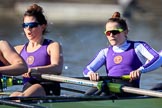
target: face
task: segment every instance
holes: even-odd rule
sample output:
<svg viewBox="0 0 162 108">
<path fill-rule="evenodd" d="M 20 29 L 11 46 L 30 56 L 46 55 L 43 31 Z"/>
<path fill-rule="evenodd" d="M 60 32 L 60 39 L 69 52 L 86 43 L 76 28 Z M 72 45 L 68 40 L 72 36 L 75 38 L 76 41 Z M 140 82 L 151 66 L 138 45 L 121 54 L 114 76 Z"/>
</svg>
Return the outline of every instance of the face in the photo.
<svg viewBox="0 0 162 108">
<path fill-rule="evenodd" d="M 119 27 L 118 23 L 114 22 L 108 22 L 106 25 L 106 33 L 105 33 L 107 38 L 109 42 L 112 46 L 117 46 L 122 44 L 122 42 L 123 44 L 126 39 L 127 32 L 125 29 L 125 31 Z"/>
<path fill-rule="evenodd" d="M 46 25 L 38 25 L 40 24 L 36 21 L 35 17 L 31 16 L 26 16 L 25 15 L 24 20 L 23 26 L 26 37 L 30 40 L 38 39 L 38 38 L 42 37 L 42 33 L 44 29 L 44 26 Z"/>
</svg>

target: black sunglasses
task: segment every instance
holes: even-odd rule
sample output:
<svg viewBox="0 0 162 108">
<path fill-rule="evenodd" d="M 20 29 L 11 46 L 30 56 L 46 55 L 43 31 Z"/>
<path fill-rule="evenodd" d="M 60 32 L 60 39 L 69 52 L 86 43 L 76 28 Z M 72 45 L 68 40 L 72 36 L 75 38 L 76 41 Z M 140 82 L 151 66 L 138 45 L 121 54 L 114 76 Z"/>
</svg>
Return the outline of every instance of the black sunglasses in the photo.
<svg viewBox="0 0 162 108">
<path fill-rule="evenodd" d="M 24 28 L 28 28 L 26 27 L 33 28 L 38 27 L 39 23 L 37 22 L 32 22 L 28 23 L 23 23 L 22 26 Z"/>
</svg>

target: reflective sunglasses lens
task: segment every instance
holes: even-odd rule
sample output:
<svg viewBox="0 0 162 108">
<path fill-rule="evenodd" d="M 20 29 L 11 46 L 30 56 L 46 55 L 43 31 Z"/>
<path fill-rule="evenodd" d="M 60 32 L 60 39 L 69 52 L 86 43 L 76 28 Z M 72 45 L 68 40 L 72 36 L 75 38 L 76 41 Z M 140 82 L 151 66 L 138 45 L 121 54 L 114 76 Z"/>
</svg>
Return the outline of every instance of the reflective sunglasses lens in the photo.
<svg viewBox="0 0 162 108">
<path fill-rule="evenodd" d="M 120 33 L 120 32 L 116 30 L 111 32 L 113 35 L 116 35 Z"/>
<path fill-rule="evenodd" d="M 110 30 L 109 32 L 108 30 L 106 33 L 107 36 L 110 36 L 111 34 Z"/>
<path fill-rule="evenodd" d="M 22 25 L 23 28 L 26 28 L 27 26 L 24 22 Z"/>
<path fill-rule="evenodd" d="M 31 28 L 38 27 L 39 23 L 35 22 L 31 22 L 33 23 L 23 23 L 22 26 L 24 28 L 28 27 Z"/>
</svg>

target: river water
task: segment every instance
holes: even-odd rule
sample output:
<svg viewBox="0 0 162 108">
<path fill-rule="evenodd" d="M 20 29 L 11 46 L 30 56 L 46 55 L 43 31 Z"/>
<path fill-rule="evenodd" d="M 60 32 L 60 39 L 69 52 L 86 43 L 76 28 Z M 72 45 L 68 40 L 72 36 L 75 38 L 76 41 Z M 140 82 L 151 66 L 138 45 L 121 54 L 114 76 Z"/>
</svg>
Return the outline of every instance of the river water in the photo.
<svg viewBox="0 0 162 108">
<path fill-rule="evenodd" d="M 85 24 L 87 23 L 78 24 L 80 23 L 72 24 L 55 24 L 55 22 L 47 22 L 49 23 L 48 28 L 49 33 L 44 37 L 49 38 L 55 40 L 61 43 L 63 48 L 64 62 L 64 66 L 63 75 L 66 76 L 79 76 L 83 77 L 82 72 L 85 66 L 87 65 L 100 49 L 106 47 L 108 44 L 107 40 L 103 33 L 105 29 L 105 22 L 101 23 L 91 23 Z M 127 20 L 129 27 L 130 32 L 129 30 L 128 38 L 134 40 L 140 40 L 145 41 L 158 51 L 161 49 L 162 42 L 162 38 L 160 34 L 162 34 L 162 22 L 156 21 L 143 21 Z M 0 37 L 1 41 L 3 39 L 9 41 L 14 47 L 14 45 L 23 44 L 27 41 L 23 33 L 23 29 L 21 27 L 22 19 L 18 17 L 14 16 L 16 17 L 1 17 L 0 24 Z M 145 88 L 148 89 L 152 87 L 154 85 L 159 82 L 162 82 L 162 73 L 160 68 L 156 70 L 155 71 L 143 74 L 142 73 L 141 84 L 141 88 Z M 97 71 L 102 75 L 106 75 L 105 72 L 104 67 Z M 73 87 L 73 85 L 70 86 Z"/>
</svg>

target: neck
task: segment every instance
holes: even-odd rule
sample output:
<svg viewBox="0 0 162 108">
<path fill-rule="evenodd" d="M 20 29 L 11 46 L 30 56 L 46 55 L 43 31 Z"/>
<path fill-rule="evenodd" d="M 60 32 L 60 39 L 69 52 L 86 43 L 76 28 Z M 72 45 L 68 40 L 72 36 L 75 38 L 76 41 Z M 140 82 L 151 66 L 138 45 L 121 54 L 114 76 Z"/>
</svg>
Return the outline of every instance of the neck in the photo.
<svg viewBox="0 0 162 108">
<path fill-rule="evenodd" d="M 40 44 L 41 46 L 44 40 L 44 38 L 39 38 L 41 39 L 34 40 L 30 40 L 28 46 L 35 47 L 39 46 Z"/>
<path fill-rule="evenodd" d="M 127 40 L 124 40 L 124 41 L 117 45 L 114 46 L 119 47 L 120 47 L 126 44 L 127 42 Z"/>
</svg>

